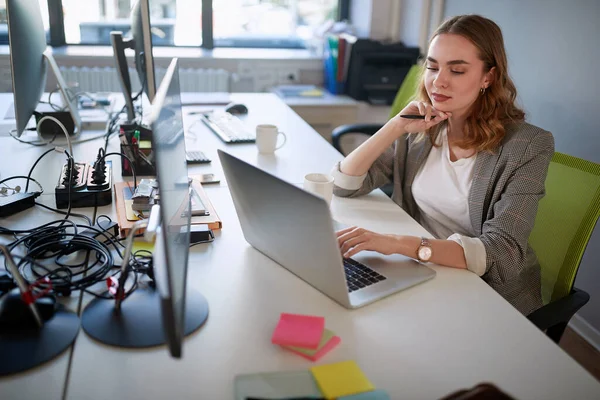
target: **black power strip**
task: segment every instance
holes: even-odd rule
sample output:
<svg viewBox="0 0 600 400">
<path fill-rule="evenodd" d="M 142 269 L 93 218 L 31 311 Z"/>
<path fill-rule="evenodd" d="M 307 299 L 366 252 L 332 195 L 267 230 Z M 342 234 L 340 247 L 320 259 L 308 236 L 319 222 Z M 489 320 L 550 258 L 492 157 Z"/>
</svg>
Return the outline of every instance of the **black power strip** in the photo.
<svg viewBox="0 0 600 400">
<path fill-rule="evenodd" d="M 90 207 L 107 205 L 112 203 L 112 161 L 105 161 L 104 166 L 104 172 L 99 180 L 94 167 L 86 163 L 75 163 L 76 173 L 71 172 L 74 176 L 71 181 L 71 185 L 68 184 L 68 163 L 63 166 L 55 192 L 56 207 L 59 209 L 66 209 L 69 205 L 69 189 L 70 191 L 70 200 L 72 208 Z"/>
</svg>

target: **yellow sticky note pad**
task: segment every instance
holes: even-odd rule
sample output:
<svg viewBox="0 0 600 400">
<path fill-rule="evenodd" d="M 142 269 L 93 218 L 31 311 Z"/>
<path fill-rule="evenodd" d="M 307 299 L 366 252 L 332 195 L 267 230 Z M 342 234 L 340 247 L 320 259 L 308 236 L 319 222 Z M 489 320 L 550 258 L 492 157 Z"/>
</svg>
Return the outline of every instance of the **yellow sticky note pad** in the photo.
<svg viewBox="0 0 600 400">
<path fill-rule="evenodd" d="M 132 254 L 134 254 L 139 251 L 147 251 L 148 253 L 152 253 L 154 249 L 154 243 L 148 242 L 141 240 L 134 240 L 133 246 L 132 249 Z"/>
<path fill-rule="evenodd" d="M 324 396 L 328 399 L 333 399 L 344 396 L 375 390 L 375 388 L 353 360 L 312 367 L 310 370 L 320 389 Z"/>
</svg>

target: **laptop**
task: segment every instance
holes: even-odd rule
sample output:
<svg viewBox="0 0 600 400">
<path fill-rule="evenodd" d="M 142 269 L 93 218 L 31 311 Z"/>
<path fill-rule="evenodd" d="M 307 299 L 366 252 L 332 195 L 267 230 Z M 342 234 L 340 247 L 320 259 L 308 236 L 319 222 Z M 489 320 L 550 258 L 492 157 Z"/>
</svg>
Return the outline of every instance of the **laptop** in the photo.
<svg viewBox="0 0 600 400">
<path fill-rule="evenodd" d="M 334 228 L 335 222 L 332 218 L 328 204 L 323 199 L 284 181 L 219 149 L 219 155 L 245 239 L 253 247 L 344 307 L 349 308 L 358 308 L 433 278 L 436 272 L 411 258 L 400 255 L 385 256 L 375 252 L 365 251 L 359 253 L 351 259 L 344 259 L 339 248 Z"/>
</svg>

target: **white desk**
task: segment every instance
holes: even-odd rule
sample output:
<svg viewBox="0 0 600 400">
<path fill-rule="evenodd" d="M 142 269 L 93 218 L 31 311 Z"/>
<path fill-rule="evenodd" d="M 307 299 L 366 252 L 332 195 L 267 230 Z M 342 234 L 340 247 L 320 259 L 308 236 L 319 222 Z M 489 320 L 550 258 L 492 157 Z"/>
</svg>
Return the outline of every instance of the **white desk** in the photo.
<svg viewBox="0 0 600 400">
<path fill-rule="evenodd" d="M 228 189 L 223 181 L 220 187 L 205 187 L 225 226 L 213 243 L 192 247 L 190 254 L 188 286 L 203 293 L 209 301 L 210 313 L 206 326 L 185 340 L 183 360 L 170 359 L 166 347 L 140 351 L 122 350 L 96 343 L 81 330 L 75 346 L 67 389 L 68 399 L 142 398 L 205 399 L 232 399 L 234 374 L 267 371 L 306 369 L 315 364 L 270 344 L 271 333 L 281 312 L 316 314 L 326 317 L 326 325 L 341 337 L 342 344 L 317 364 L 354 359 L 376 387 L 387 390 L 393 399 L 435 399 L 461 388 L 470 387 L 482 381 L 492 382 L 519 399 L 600 398 L 600 384 L 481 280 L 470 272 L 438 267 L 435 279 L 358 310 L 346 310 L 252 248 L 244 240 Z M 247 120 L 277 123 L 288 135 L 288 144 L 275 155 L 262 159 L 252 145 L 224 145 L 210 133 L 201 136 L 202 149 L 214 160 L 210 166 L 195 166 L 190 172 L 211 171 L 222 174 L 215 148 L 222 148 L 291 182 L 300 184 L 305 173 L 328 170 L 341 156 L 328 147 L 327 143 L 274 96 L 266 95 L 241 95 L 251 111 Z M 338 220 L 382 232 L 420 235 L 424 230 L 381 192 L 376 192 L 359 199 L 333 199 L 332 212 Z M 0 381 L 1 398 L 33 398 L 38 390 L 38 369 Z M 0 169 L 4 175 L 29 171 L 29 163 L 13 173 L 16 157 L 11 150 L 6 158 L 4 148 L 18 146 L 9 139 L 1 139 L 2 155 Z M 54 182 L 57 174 L 38 169 L 34 176 Z M 64 369 L 59 360 L 46 367 L 63 373 Z M 17 147 L 41 154 L 44 148 L 29 149 L 23 145 Z M 60 398 L 49 392 L 45 398 Z M 15 388 L 26 390 L 19 395 Z"/>
</svg>

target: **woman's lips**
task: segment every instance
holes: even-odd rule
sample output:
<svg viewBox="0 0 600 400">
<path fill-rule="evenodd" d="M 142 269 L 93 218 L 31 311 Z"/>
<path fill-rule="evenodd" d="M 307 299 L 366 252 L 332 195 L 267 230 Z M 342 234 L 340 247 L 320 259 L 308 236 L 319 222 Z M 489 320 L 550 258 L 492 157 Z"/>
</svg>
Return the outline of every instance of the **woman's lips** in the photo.
<svg viewBox="0 0 600 400">
<path fill-rule="evenodd" d="M 432 94 L 433 99 L 437 102 L 443 102 L 448 100 L 452 98 L 451 97 L 439 94 L 433 93 L 435 94 Z"/>
</svg>

